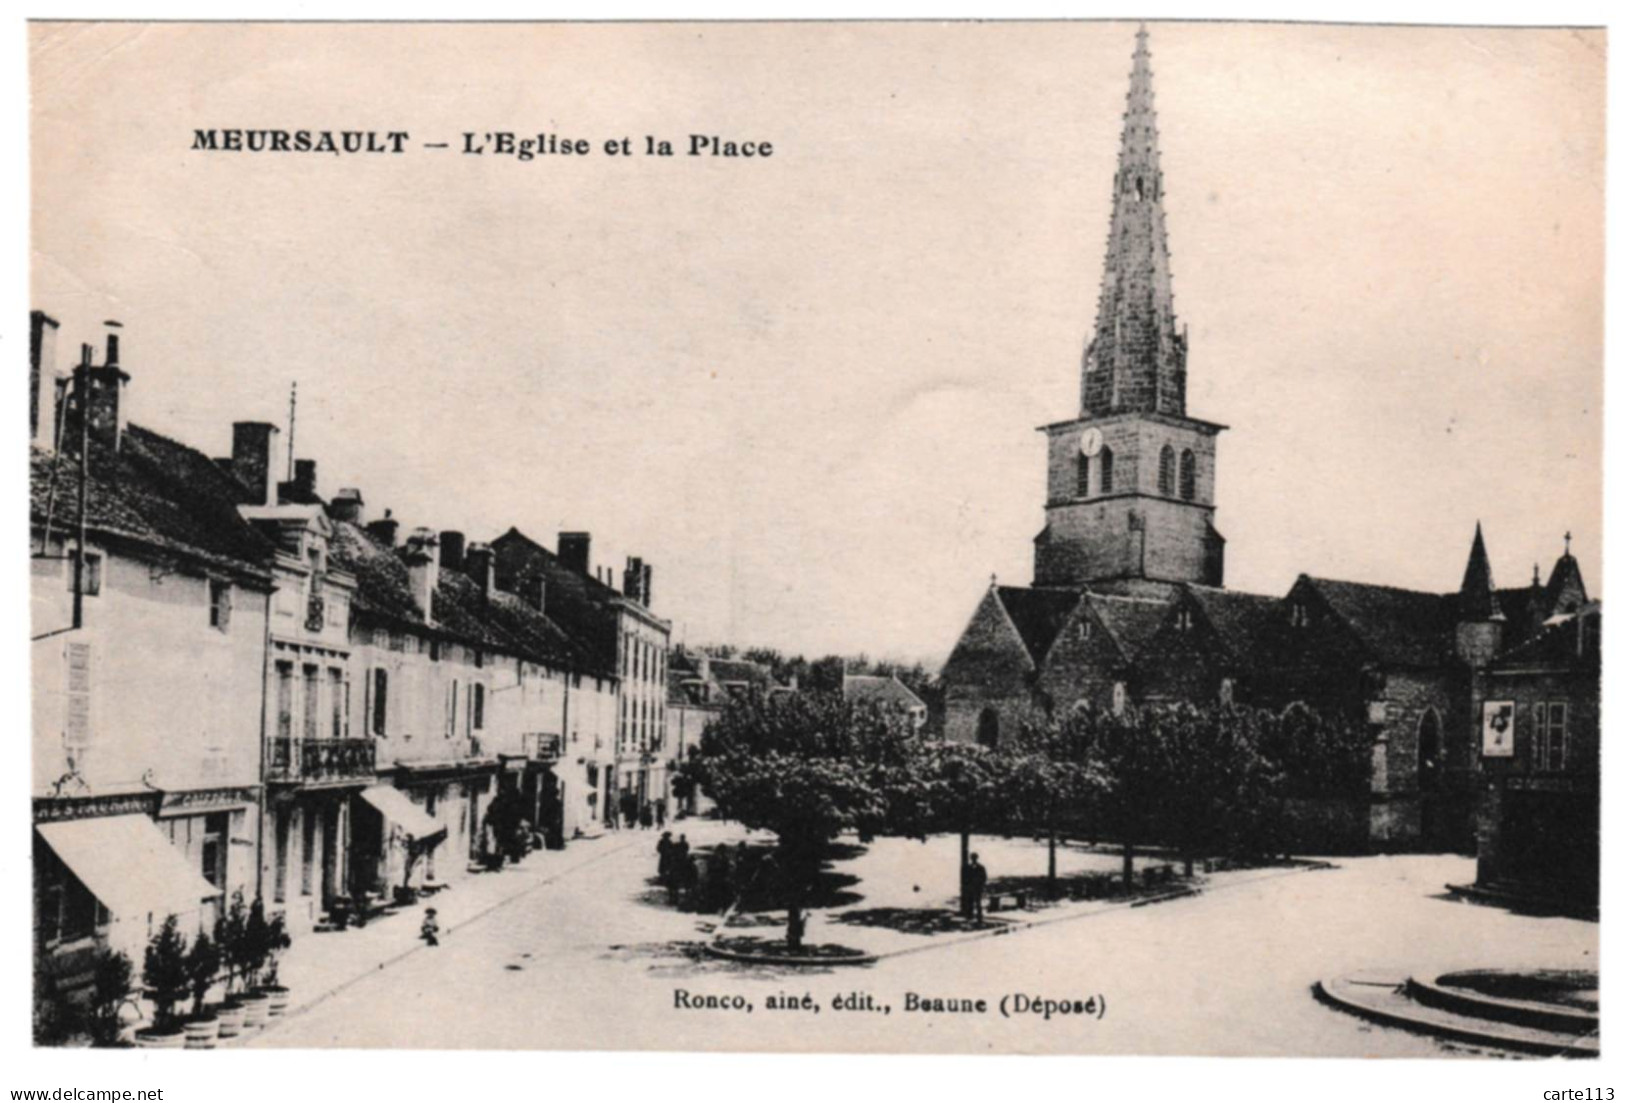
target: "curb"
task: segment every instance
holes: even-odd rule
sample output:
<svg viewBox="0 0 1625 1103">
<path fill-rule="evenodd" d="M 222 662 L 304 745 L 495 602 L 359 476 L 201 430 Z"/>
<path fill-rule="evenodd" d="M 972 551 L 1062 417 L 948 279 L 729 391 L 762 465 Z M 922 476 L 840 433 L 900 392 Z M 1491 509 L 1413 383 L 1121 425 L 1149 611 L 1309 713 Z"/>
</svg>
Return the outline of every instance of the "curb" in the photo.
<svg viewBox="0 0 1625 1103">
<path fill-rule="evenodd" d="M 1155 896 L 1111 905 L 1098 909 L 1019 922 L 1012 922 L 999 928 L 976 932 L 943 941 L 908 947 L 876 954 L 877 961 L 955 946 L 992 937 L 1000 937 L 1039 927 L 1081 920 L 1187 897 L 1222 891 L 1279 877 L 1337 867 L 1330 863 L 1297 865 L 1228 885 L 1200 889 L 1188 886 Z"/>
<path fill-rule="evenodd" d="M 725 949 L 717 945 L 714 939 L 703 947 L 707 955 L 721 959 L 747 964 L 766 964 L 797 967 L 849 966 L 873 964 L 879 959 L 876 955 L 862 953 L 837 957 L 812 958 L 770 954 L 751 954 Z"/>
</svg>

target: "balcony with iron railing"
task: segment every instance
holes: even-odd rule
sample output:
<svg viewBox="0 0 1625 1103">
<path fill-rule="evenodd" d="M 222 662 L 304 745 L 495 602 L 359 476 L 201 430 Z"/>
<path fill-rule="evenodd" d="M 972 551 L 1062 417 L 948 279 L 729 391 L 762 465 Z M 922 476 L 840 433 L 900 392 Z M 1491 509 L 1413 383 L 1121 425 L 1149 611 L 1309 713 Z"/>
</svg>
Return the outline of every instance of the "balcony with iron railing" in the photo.
<svg viewBox="0 0 1625 1103">
<path fill-rule="evenodd" d="M 376 772 L 376 745 L 371 739 L 304 739 L 276 738 L 269 741 L 267 768 L 267 778 L 272 781 L 307 783 L 317 783 L 370 779 Z"/>
</svg>

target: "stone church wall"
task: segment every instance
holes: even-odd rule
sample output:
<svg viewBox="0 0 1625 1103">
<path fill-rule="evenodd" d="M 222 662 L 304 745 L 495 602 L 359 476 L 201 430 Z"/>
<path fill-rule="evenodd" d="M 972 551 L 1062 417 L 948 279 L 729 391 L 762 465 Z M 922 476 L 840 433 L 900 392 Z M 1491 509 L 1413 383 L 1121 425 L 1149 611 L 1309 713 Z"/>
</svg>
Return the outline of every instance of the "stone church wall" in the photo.
<svg viewBox="0 0 1625 1103">
<path fill-rule="evenodd" d="M 941 677 L 945 688 L 944 735 L 949 740 L 975 742 L 982 709 L 992 707 L 1001 714 L 1001 730 L 1006 730 L 1018 711 L 1030 701 L 1033 669 L 1025 648 L 994 593 L 987 592 L 945 666 Z"/>
</svg>

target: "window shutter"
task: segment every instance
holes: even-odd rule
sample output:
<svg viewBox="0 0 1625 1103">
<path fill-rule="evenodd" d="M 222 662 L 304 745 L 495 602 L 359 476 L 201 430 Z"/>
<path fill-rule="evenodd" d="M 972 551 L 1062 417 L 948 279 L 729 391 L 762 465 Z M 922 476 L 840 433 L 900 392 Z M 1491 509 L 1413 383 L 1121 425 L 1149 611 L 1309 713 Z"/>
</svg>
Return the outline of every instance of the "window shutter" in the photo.
<svg viewBox="0 0 1625 1103">
<path fill-rule="evenodd" d="M 388 692 L 388 673 L 382 666 L 374 669 L 374 684 L 372 706 L 372 723 L 374 734 L 381 736 L 387 736 Z"/>
<path fill-rule="evenodd" d="M 214 627 L 223 633 L 229 631 L 232 608 L 233 588 L 229 582 L 211 581 L 209 585 Z"/>
<path fill-rule="evenodd" d="M 1555 771 L 1562 770 L 1566 767 L 1567 706 L 1562 702 L 1552 702 L 1547 705 L 1548 735 L 1548 769 Z"/>
<path fill-rule="evenodd" d="M 90 715 L 91 693 L 91 644 L 84 642 L 67 643 L 67 707 L 64 744 L 71 749 L 80 750 L 89 747 L 91 740 Z"/>
<path fill-rule="evenodd" d="M 1536 769 L 1545 769 L 1547 753 L 1547 715 L 1545 703 L 1538 702 L 1533 705 L 1534 732 L 1532 756 Z"/>
</svg>

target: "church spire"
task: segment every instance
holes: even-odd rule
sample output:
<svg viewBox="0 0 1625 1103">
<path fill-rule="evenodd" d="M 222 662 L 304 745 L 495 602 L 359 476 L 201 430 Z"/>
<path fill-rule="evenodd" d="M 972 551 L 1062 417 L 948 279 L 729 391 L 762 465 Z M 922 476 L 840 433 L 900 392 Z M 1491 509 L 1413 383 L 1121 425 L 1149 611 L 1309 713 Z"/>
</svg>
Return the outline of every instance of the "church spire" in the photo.
<svg viewBox="0 0 1625 1103">
<path fill-rule="evenodd" d="M 1112 213 L 1094 335 L 1085 353 L 1081 411 L 1085 417 L 1121 412 L 1155 412 L 1184 416 L 1186 340 L 1176 329 L 1162 200 L 1163 192 L 1147 33 L 1143 24 L 1137 33 L 1113 196 Z"/>
<path fill-rule="evenodd" d="M 1502 616 L 1495 593 L 1494 583 L 1480 523 L 1475 526 L 1475 535 L 1460 591 L 1460 604 L 1459 613 L 1462 619 L 1484 621 L 1498 619 Z"/>
</svg>

